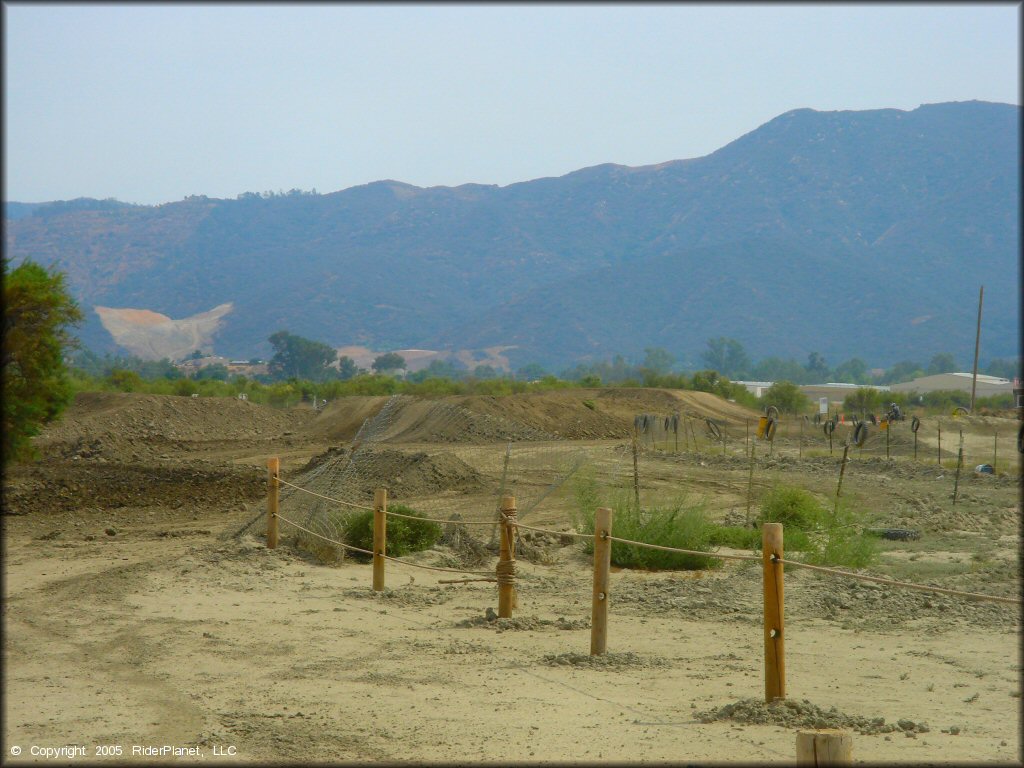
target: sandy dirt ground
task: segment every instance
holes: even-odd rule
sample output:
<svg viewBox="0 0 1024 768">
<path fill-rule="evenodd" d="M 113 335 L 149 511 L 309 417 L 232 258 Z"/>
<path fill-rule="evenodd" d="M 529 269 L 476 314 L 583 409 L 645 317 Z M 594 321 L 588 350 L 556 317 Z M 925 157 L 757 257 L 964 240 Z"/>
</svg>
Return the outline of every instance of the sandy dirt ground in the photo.
<svg viewBox="0 0 1024 768">
<path fill-rule="evenodd" d="M 72 762 L 545 762 L 794 763 L 796 733 L 800 728 L 843 727 L 854 732 L 854 761 L 918 764 L 1019 763 L 1021 710 L 1020 606 L 971 601 L 788 569 L 786 573 L 786 703 L 765 706 L 761 569 L 756 563 L 730 562 L 716 571 L 654 572 L 615 569 L 611 577 L 608 653 L 589 656 L 592 562 L 576 538 L 524 537 L 535 557 L 519 561 L 518 604 L 511 619 L 493 619 L 498 594 L 494 583 L 443 584 L 454 575 L 388 562 L 386 591 L 372 591 L 371 566 L 354 560 L 327 566 L 297 546 L 286 529 L 280 548 L 266 549 L 262 521 L 234 536 L 266 504 L 265 456 L 282 455 L 286 478 L 299 479 L 310 458 L 344 445 L 385 402 L 357 398 L 324 411 L 277 411 L 237 402 L 108 395 L 84 398 L 39 440 L 45 457 L 36 465 L 7 468 L 4 490 L 4 761 L 50 763 L 46 748 Z M 919 541 L 887 543 L 882 565 L 872 573 L 1020 599 L 1020 482 L 1010 442 L 1013 420 L 977 417 L 967 430 L 977 458 L 997 428 L 1006 435 L 1005 462 L 1016 473 L 989 478 L 964 473 L 958 505 L 951 505 L 949 469 L 908 460 L 908 433 L 900 436 L 900 461 L 869 453 L 851 460 L 845 487 L 886 525 L 920 529 Z M 648 402 L 605 394 L 580 407 L 557 398 L 509 402 L 524 428 L 571 433 L 613 452 L 638 411 L 663 412 L 670 393 L 654 392 Z M 710 441 L 699 451 L 649 456 L 643 470 L 651 491 L 678 485 L 702 489 L 719 518 L 741 514 L 749 471 L 740 444 L 716 454 Z M 835 487 L 836 462 L 820 439 L 802 459 L 793 434 L 757 466 L 757 488 L 783 478 L 824 494 Z M 563 497 L 522 522 L 571 530 Z M 406 558 L 419 565 L 449 566 L 459 553 L 442 545 Z M 750 413 L 719 400 L 713 413 L 741 435 Z M 417 411 L 401 429 L 422 448 L 431 431 Z M 493 416 L 501 402 L 459 403 Z M 198 754 L 145 754 L 166 745 Z"/>
</svg>

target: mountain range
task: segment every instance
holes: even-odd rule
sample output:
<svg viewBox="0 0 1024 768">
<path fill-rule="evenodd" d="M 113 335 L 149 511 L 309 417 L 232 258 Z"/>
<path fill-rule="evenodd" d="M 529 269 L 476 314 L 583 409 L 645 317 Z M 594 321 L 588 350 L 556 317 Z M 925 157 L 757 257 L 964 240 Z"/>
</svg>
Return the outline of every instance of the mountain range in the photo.
<svg viewBox="0 0 1024 768">
<path fill-rule="evenodd" d="M 226 200 L 197 196 L 155 207 L 97 200 L 5 204 L 5 252 L 13 263 L 25 258 L 60 266 L 89 319 L 79 331 L 85 345 L 98 351 L 114 348 L 114 338 L 100 320 L 101 311 L 129 309 L 186 319 L 231 304 L 207 339 L 219 354 L 246 358 L 269 353 L 268 336 L 281 329 L 333 345 L 446 350 L 500 348 L 515 367 L 531 362 L 554 367 L 621 354 L 639 360 L 645 347 L 662 347 L 695 366 L 708 338 L 726 336 L 739 340 L 755 360 L 772 355 L 804 359 L 814 350 L 834 365 L 854 355 L 879 366 L 949 351 L 963 361 L 973 356 L 979 285 L 985 285 L 981 359 L 1019 355 L 1020 343 L 1020 107 L 977 101 L 923 105 L 917 109 L 821 112 L 803 108 L 787 112 L 705 157 L 637 167 L 608 164 L 501 187 L 475 184 L 421 188 L 388 179 L 331 193 L 254 194 Z"/>
</svg>

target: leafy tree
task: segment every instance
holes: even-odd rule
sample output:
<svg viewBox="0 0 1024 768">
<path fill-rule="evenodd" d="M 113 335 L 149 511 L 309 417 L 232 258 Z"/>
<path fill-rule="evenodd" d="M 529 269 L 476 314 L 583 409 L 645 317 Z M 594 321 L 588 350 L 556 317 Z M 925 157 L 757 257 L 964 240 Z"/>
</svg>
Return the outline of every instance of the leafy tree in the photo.
<svg viewBox="0 0 1024 768">
<path fill-rule="evenodd" d="M 773 405 L 782 413 L 797 414 L 808 406 L 809 400 L 796 384 L 788 381 L 776 381 L 762 394 L 761 401 L 766 407 Z"/>
<path fill-rule="evenodd" d="M 524 381 L 529 381 L 541 379 L 548 374 L 544 367 L 537 363 L 529 363 L 518 369 L 516 375 L 519 380 Z"/>
<path fill-rule="evenodd" d="M 861 387 L 846 396 L 843 401 L 843 407 L 846 412 L 858 413 L 862 416 L 882 410 L 885 393 L 870 387 Z"/>
<path fill-rule="evenodd" d="M 32 455 L 30 438 L 38 433 L 42 426 L 58 417 L 70 400 L 72 393 L 65 363 L 65 352 L 75 344 L 69 329 L 82 321 L 82 313 L 65 286 L 63 273 L 48 270 L 33 262 L 25 261 L 8 273 L 8 263 L 3 260 L 4 292 L 3 360 L 2 367 L 3 393 L 3 457 L 5 461 Z"/>
<path fill-rule="evenodd" d="M 866 363 L 859 358 L 853 358 L 840 364 L 836 368 L 833 373 L 836 381 L 845 383 L 862 384 L 870 383 L 870 377 Z"/>
<path fill-rule="evenodd" d="M 205 366 L 198 370 L 193 377 L 196 380 L 212 380 L 227 381 L 229 377 L 229 372 L 226 366 L 220 363 Z"/>
<path fill-rule="evenodd" d="M 331 372 L 328 368 L 337 358 L 337 352 L 330 346 L 294 335 L 282 330 L 269 337 L 269 341 L 276 352 L 268 364 L 268 371 L 273 379 L 303 378 L 315 381 L 322 381 L 329 378 Z"/>
<path fill-rule="evenodd" d="M 926 375 L 920 364 L 910 361 L 902 361 L 895 364 L 882 375 L 879 382 L 881 384 L 887 384 L 905 382 Z"/>
<path fill-rule="evenodd" d="M 817 352 L 811 352 L 808 357 L 808 362 L 805 367 L 809 380 L 824 383 L 830 376 L 831 371 L 823 357 Z"/>
<path fill-rule="evenodd" d="M 949 353 L 940 353 L 933 356 L 926 371 L 927 374 L 932 375 L 953 372 L 957 372 L 957 365 L 954 356 Z"/>
<path fill-rule="evenodd" d="M 460 367 L 462 363 L 453 362 L 449 360 L 433 359 L 427 367 L 407 376 L 405 380 L 415 383 L 420 383 L 430 379 L 444 379 L 457 380 L 462 378 L 464 373 L 464 368 Z"/>
<path fill-rule="evenodd" d="M 135 392 L 142 389 L 143 381 L 141 377 L 137 372 L 125 369 L 118 368 L 111 371 L 107 379 L 108 383 L 116 389 L 125 392 Z"/>
<path fill-rule="evenodd" d="M 1021 378 L 1021 363 L 1020 359 L 1004 359 L 996 358 L 990 360 L 984 371 L 986 374 L 1008 379 Z"/>
<path fill-rule="evenodd" d="M 661 375 L 669 372 L 675 362 L 675 357 L 662 348 L 654 347 L 649 347 L 644 350 L 645 356 L 642 367 L 652 371 L 657 374 Z"/>
<path fill-rule="evenodd" d="M 707 341 L 707 349 L 700 356 L 708 367 L 734 379 L 739 379 L 748 375 L 751 368 L 751 362 L 742 344 L 737 340 L 726 337 L 716 337 Z"/>
<path fill-rule="evenodd" d="M 492 366 L 484 364 L 475 366 L 473 373 L 473 376 L 478 379 L 486 380 L 493 379 L 498 377 L 498 373 Z"/>
<path fill-rule="evenodd" d="M 342 380 L 347 380 L 352 378 L 358 374 L 358 367 L 350 357 L 346 356 L 342 356 L 338 358 L 338 378 Z"/>
<path fill-rule="evenodd" d="M 767 357 L 760 361 L 754 368 L 752 373 L 755 379 L 766 381 L 786 381 L 798 383 L 804 383 L 807 375 L 806 369 L 793 359 L 786 360 L 776 357 Z"/>
<path fill-rule="evenodd" d="M 402 356 L 394 352 L 390 352 L 377 356 L 372 363 L 371 367 L 375 373 L 380 373 L 391 372 L 406 369 L 406 362 Z"/>
</svg>

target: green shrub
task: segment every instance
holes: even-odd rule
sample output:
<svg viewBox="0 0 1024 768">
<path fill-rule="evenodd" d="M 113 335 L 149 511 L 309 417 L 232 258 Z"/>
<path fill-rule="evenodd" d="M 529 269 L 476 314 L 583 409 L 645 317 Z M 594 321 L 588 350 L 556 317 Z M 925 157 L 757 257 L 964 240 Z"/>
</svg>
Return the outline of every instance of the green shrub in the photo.
<svg viewBox="0 0 1024 768">
<path fill-rule="evenodd" d="M 856 514 L 844 503 L 840 503 L 835 512 L 828 515 L 819 534 L 811 539 L 812 546 L 807 551 L 805 561 L 812 564 L 863 568 L 875 562 L 880 548 L 878 540 L 873 536 L 864 532 Z"/>
<path fill-rule="evenodd" d="M 735 549 L 746 549 L 757 552 L 761 551 L 762 533 L 759 528 L 749 528 L 741 526 L 715 526 L 711 528 L 710 544 L 714 546 L 723 546 Z M 814 546 L 808 533 L 797 528 L 785 529 L 784 551 L 810 551 Z"/>
<path fill-rule="evenodd" d="M 386 533 L 386 553 L 391 556 L 398 557 L 414 552 L 426 550 L 433 546 L 441 537 L 442 531 L 441 525 L 433 521 L 413 520 L 388 515 Z M 348 516 L 343 525 L 343 541 L 351 546 L 373 551 L 373 533 L 374 515 L 372 511 L 362 511 Z M 403 505 L 396 504 L 389 506 L 389 511 L 409 515 L 421 514 Z M 354 552 L 356 558 L 368 558 L 369 556 Z"/>
<path fill-rule="evenodd" d="M 691 503 L 684 499 L 662 506 L 638 510 L 629 492 L 620 491 L 612 495 L 612 536 L 645 543 L 710 553 L 712 526 L 707 519 L 702 505 Z M 688 554 L 650 549 L 613 541 L 611 551 L 611 561 L 615 566 L 656 570 L 695 570 L 721 567 L 722 561 L 712 556 Z M 593 504 L 585 491 L 576 524 L 581 533 L 590 534 L 594 532 L 594 511 L 597 505 Z M 593 552 L 593 541 L 586 543 L 587 552 Z"/>
<path fill-rule="evenodd" d="M 805 531 L 821 526 L 825 511 L 820 502 L 809 492 L 800 488 L 783 485 L 775 485 L 762 499 L 758 523 L 775 522 Z"/>
</svg>

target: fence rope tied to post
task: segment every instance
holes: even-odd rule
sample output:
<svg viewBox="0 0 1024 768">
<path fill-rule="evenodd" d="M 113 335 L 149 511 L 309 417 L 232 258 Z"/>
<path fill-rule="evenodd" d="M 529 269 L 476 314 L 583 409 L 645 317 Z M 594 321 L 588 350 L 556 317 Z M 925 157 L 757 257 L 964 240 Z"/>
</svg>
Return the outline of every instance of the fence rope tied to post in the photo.
<svg viewBox="0 0 1024 768">
<path fill-rule="evenodd" d="M 280 520 L 306 533 L 347 550 L 361 553 L 371 556 L 375 555 L 372 551 L 356 547 L 330 538 L 310 530 L 278 514 L 275 516 Z M 407 566 L 436 571 L 452 573 L 480 575 L 491 576 L 491 571 L 485 571 L 445 568 L 414 563 L 388 555 L 382 555 L 386 560 L 393 561 Z"/>
</svg>

